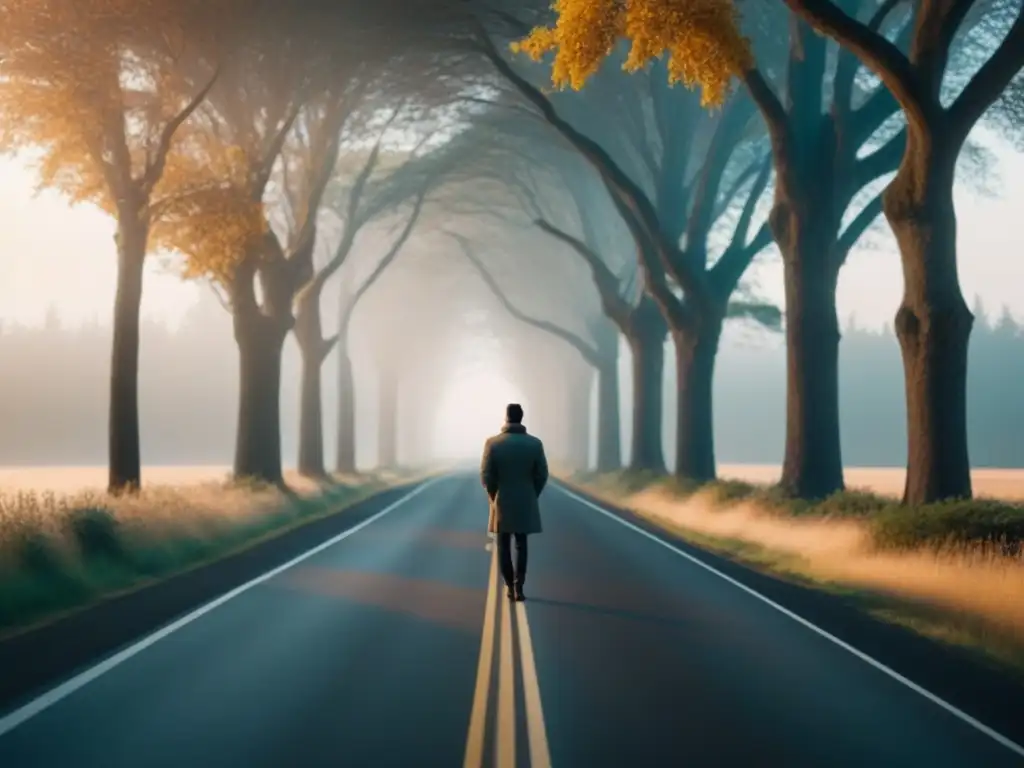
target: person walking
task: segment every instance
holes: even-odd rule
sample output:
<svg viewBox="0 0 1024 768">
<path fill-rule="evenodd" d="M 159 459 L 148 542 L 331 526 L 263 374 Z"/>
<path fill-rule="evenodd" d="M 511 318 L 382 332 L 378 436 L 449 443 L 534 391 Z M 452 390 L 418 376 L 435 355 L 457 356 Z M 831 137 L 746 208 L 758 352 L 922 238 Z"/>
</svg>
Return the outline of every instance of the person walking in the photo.
<svg viewBox="0 0 1024 768">
<path fill-rule="evenodd" d="M 506 421 L 499 434 L 491 437 L 485 442 L 481 464 L 481 481 L 489 500 L 489 514 L 488 531 L 496 535 L 500 570 L 507 589 L 507 599 L 521 601 L 525 599 L 523 591 L 528 561 L 528 535 L 543 532 L 538 501 L 548 479 L 548 468 L 542 440 L 528 433 L 522 422 L 524 413 L 521 405 L 513 403 L 506 406 Z M 514 536 L 516 557 L 514 567 L 510 548 Z"/>
</svg>

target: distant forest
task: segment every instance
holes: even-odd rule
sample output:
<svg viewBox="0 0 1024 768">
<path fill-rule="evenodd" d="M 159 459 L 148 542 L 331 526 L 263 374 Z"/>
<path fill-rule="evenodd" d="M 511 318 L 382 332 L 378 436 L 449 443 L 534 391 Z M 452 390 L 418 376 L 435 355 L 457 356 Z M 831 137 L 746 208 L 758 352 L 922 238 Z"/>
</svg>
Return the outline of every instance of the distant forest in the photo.
<svg viewBox="0 0 1024 768">
<path fill-rule="evenodd" d="M 100 324 L 63 329 L 54 316 L 41 328 L 5 324 L 0 331 L 0 465 L 92 465 L 105 463 L 110 330 Z M 236 414 L 237 358 L 228 314 L 212 298 L 197 303 L 177 330 L 154 322 L 143 323 L 140 380 L 143 459 L 148 464 L 231 464 Z M 718 459 L 724 463 L 780 463 L 784 434 L 784 350 L 780 338 L 729 329 L 716 369 L 715 418 Z M 841 344 L 841 411 L 844 463 L 849 466 L 901 466 L 905 460 L 905 419 L 902 369 L 898 345 L 891 329 L 872 332 L 847 324 Z M 978 305 L 970 347 L 968 402 L 971 461 L 976 466 L 1024 467 L 1024 328 L 1006 312 L 994 320 Z M 294 464 L 297 441 L 298 353 L 291 339 L 286 348 L 282 396 L 282 427 L 286 465 Z M 376 409 L 373 379 L 358 378 L 360 417 L 358 441 L 360 466 L 372 466 L 376 458 Z M 323 370 L 328 463 L 333 461 L 334 365 L 330 357 Z M 620 365 L 622 375 L 624 446 L 628 446 L 629 372 L 624 348 Z M 666 458 L 672 462 L 672 388 L 666 388 Z M 672 378 L 671 350 L 666 348 L 666 372 Z M 373 372 L 368 360 L 355 369 Z M 543 438 L 544 424 L 533 425 Z"/>
</svg>

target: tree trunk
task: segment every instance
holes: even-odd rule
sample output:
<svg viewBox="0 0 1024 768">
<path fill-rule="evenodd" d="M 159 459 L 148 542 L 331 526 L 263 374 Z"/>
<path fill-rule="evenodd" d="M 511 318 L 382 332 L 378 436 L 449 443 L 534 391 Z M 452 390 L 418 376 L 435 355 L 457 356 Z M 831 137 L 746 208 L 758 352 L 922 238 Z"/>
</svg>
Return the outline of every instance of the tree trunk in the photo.
<svg viewBox="0 0 1024 768">
<path fill-rule="evenodd" d="M 714 368 L 725 314 L 708 318 L 692 329 L 672 331 L 676 361 L 676 389 L 677 400 L 675 476 L 700 483 L 709 482 L 716 478 L 716 464 L 714 444 L 713 407 L 713 384 Z"/>
<path fill-rule="evenodd" d="M 772 211 L 772 227 L 783 256 L 786 306 L 787 382 L 785 451 L 780 485 L 791 495 L 806 499 L 822 498 L 844 489 L 840 434 L 838 361 L 840 333 L 835 301 L 839 267 L 833 256 L 836 233 L 827 216 L 813 201 L 785 196 L 786 190 L 780 190 L 783 194 Z"/>
<path fill-rule="evenodd" d="M 390 372 L 381 372 L 379 381 L 378 442 L 378 463 L 381 468 L 394 468 L 398 466 L 397 445 L 397 426 L 399 386 L 399 381 L 397 376 Z"/>
<path fill-rule="evenodd" d="M 337 376 L 337 432 L 336 471 L 340 474 L 356 474 L 356 422 L 354 378 L 351 361 L 345 337 L 341 335 L 337 344 L 337 359 L 338 363 Z"/>
<path fill-rule="evenodd" d="M 664 341 L 666 333 L 663 326 L 652 324 L 642 324 L 628 338 L 632 356 L 633 392 L 632 421 L 632 447 L 629 467 L 633 470 L 665 471 L 665 463 L 662 445 Z"/>
<path fill-rule="evenodd" d="M 323 362 L 329 350 L 322 337 L 319 307 L 319 291 L 311 291 L 302 297 L 298 304 L 294 331 L 301 355 L 300 421 L 299 428 L 298 472 L 305 477 L 322 478 L 327 476 L 324 457 L 324 446 L 321 379 Z"/>
<path fill-rule="evenodd" d="M 118 254 L 117 286 L 115 298 L 110 379 L 109 423 L 108 428 L 108 491 L 114 494 L 138 489 L 141 484 L 141 462 L 138 384 L 140 333 L 140 316 L 143 282 L 143 275 L 148 233 L 145 225 L 121 215 L 116 239 Z"/>
<path fill-rule="evenodd" d="M 621 437 L 619 401 L 620 397 L 617 355 L 604 361 L 598 371 L 597 436 L 597 455 L 596 467 L 598 472 L 609 472 L 618 470 L 621 466 Z"/>
<path fill-rule="evenodd" d="M 968 345 L 974 319 L 963 297 L 958 278 L 956 242 L 957 230 L 953 197 L 956 151 L 942 144 L 938 132 L 925 143 L 911 130 L 902 166 L 884 196 L 884 210 L 899 245 L 903 268 L 905 289 L 895 324 L 904 363 L 907 410 L 908 458 L 904 504 L 921 504 L 953 498 L 971 498 L 972 492 L 967 436 L 966 391 Z"/>
<path fill-rule="evenodd" d="M 324 358 L 322 350 L 315 348 L 307 351 L 300 345 L 302 361 L 298 464 L 298 472 L 305 477 L 321 478 L 327 475 L 325 466 L 321 382 L 322 365 Z"/>
<path fill-rule="evenodd" d="M 568 465 L 574 469 L 586 471 L 589 467 L 589 454 L 591 431 L 591 392 L 593 380 L 593 370 L 591 366 L 581 362 L 580 366 L 583 370 L 566 371 L 566 380 L 573 382 L 566 392 L 566 406 L 565 415 L 567 423 Z"/>
<path fill-rule="evenodd" d="M 258 313 L 235 312 L 235 335 L 240 355 L 240 380 L 238 421 L 234 467 L 235 478 L 252 478 L 278 484 L 283 482 L 280 423 L 280 392 L 283 343 L 287 332 L 272 320 Z"/>
</svg>

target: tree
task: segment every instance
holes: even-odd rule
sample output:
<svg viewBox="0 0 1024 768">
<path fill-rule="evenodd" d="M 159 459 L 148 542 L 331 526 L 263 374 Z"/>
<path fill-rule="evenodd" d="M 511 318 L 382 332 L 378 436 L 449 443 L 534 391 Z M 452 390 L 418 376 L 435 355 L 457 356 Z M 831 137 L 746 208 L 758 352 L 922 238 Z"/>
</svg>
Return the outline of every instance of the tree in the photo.
<svg viewBox="0 0 1024 768">
<path fill-rule="evenodd" d="M 415 252 L 388 270 L 359 305 L 364 312 L 371 312 L 374 319 L 357 334 L 368 347 L 377 376 L 378 419 L 378 467 L 393 468 L 400 464 L 398 439 L 404 420 L 420 416 L 401 413 L 401 402 L 411 402 L 406 396 L 409 386 L 419 387 L 419 380 L 414 378 L 425 366 L 433 366 L 444 360 L 460 317 L 458 292 L 452 290 L 454 276 L 449 271 L 437 269 L 436 259 L 423 257 L 434 249 L 417 248 Z M 394 311 L 396 306 L 403 307 L 401 312 Z M 447 297 L 444 302 L 437 299 L 441 296 Z"/>
<path fill-rule="evenodd" d="M 757 155 L 760 133 L 751 130 L 752 105 L 743 98 L 733 97 L 720 115 L 709 116 L 688 92 L 658 84 L 658 70 L 648 74 L 650 87 L 639 90 L 609 69 L 601 74 L 600 86 L 574 100 L 556 103 L 502 57 L 489 36 L 482 36 L 483 53 L 547 123 L 596 170 L 633 236 L 645 286 L 669 329 L 676 355 L 677 387 L 676 474 L 699 481 L 715 477 L 711 392 L 714 364 L 723 323 L 738 308 L 728 302 L 753 258 L 770 243 L 767 225 L 750 235 L 755 207 L 768 182 L 768 170 Z M 735 206 L 744 209 L 721 256 L 712 262 L 709 240 L 719 227 L 721 214 Z M 778 310 L 747 304 L 751 317 L 777 324 Z"/>
<path fill-rule="evenodd" d="M 957 272 L 956 223 L 953 189 L 957 161 L 970 132 L 1024 67 L 1024 7 L 1014 0 L 1007 0 L 1008 30 L 995 30 L 994 50 L 948 106 L 943 103 L 943 84 L 955 40 L 976 0 L 950 0 L 917 5 L 907 54 L 869 25 L 861 22 L 831 3 L 818 0 L 786 0 L 788 7 L 820 32 L 829 35 L 876 73 L 901 110 L 907 123 L 906 146 L 897 173 L 883 195 L 883 210 L 899 246 L 906 290 L 895 320 L 905 367 L 908 427 L 908 460 L 904 503 L 915 504 L 972 495 L 967 436 L 966 388 L 968 344 L 973 318 L 962 293 Z"/>
<path fill-rule="evenodd" d="M 429 141 L 434 131 L 420 130 L 424 137 L 410 150 L 393 147 L 382 162 L 384 134 L 398 114 L 396 109 L 347 189 L 339 183 L 333 191 L 329 209 L 340 222 L 340 232 L 331 256 L 299 293 L 297 301 L 297 334 L 303 354 L 303 374 L 299 465 L 302 472 L 314 475 L 323 471 L 323 452 L 320 380 L 321 365 L 333 348 L 338 356 L 338 397 L 336 470 L 340 473 L 356 472 L 355 435 L 356 414 L 353 374 L 349 350 L 350 327 L 353 314 L 360 301 L 399 255 L 419 221 L 428 195 L 454 160 L 444 145 Z M 366 225 L 399 208 L 409 203 L 409 209 L 391 246 L 370 271 L 354 286 L 349 278 L 342 281 L 337 334 L 328 339 L 323 338 L 320 317 L 320 298 L 328 280 L 349 263 L 359 234 Z"/>
<path fill-rule="evenodd" d="M 510 299 L 508 293 L 476 250 L 473 240 L 451 231 L 450 236 L 457 242 L 462 253 L 501 307 L 513 318 L 522 323 L 563 341 L 575 350 L 584 362 L 600 375 L 607 366 L 608 352 L 589 337 L 596 329 L 600 334 L 602 318 L 577 307 L 570 307 L 577 314 L 587 319 L 586 325 L 590 326 L 584 336 L 555 321 L 537 317 L 525 312 Z M 617 373 L 616 369 L 614 380 L 616 386 L 612 388 L 607 381 L 602 381 L 604 402 L 599 401 L 598 420 L 598 471 L 612 471 L 621 467 Z M 574 388 L 573 401 L 566 410 L 567 416 L 582 407 L 583 416 L 574 420 L 584 422 L 589 428 L 590 414 L 590 387 Z M 561 304 L 565 306 L 567 287 L 549 277 L 544 281 L 561 295 Z M 586 468 L 589 446 L 589 437 L 585 442 L 587 449 L 583 451 L 581 468 Z M 588 434 L 588 430 L 577 428 L 569 431 L 575 434 Z M 615 395 L 615 402 L 608 402 L 608 396 L 612 391 Z M 547 304 L 558 300 L 553 296 L 547 295 Z M 617 366 L 617 353 L 611 357 L 612 364 Z M 572 299 L 579 303 L 580 297 L 576 294 Z M 575 456 L 578 465 L 581 459 Z M 617 347 L 617 338 L 613 336 Z"/>
<path fill-rule="evenodd" d="M 24 152 L 34 156 L 41 186 L 58 189 L 74 203 L 90 202 L 116 219 L 117 279 L 113 323 L 108 436 L 109 490 L 114 493 L 138 488 L 141 482 L 138 398 L 139 324 L 144 262 L 149 246 L 153 212 L 174 182 L 165 178 L 168 158 L 180 129 L 208 94 L 217 77 L 218 35 L 230 3 L 217 5 L 191 0 L 141 0 L 130 4 L 102 0 L 30 0 L 4 3 L 0 11 L 0 29 L 3 66 L 0 78 L 0 149 L 9 153 Z"/>
<path fill-rule="evenodd" d="M 367 64 L 369 52 L 355 44 L 339 53 L 332 33 L 317 35 L 326 22 L 319 14 L 305 15 L 277 6 L 261 5 L 259 14 L 240 21 L 239 40 L 204 106 L 193 117 L 191 133 L 177 159 L 187 169 L 173 203 L 164 213 L 160 228 L 163 243 L 187 256 L 186 275 L 210 278 L 222 289 L 224 302 L 230 310 L 239 351 L 240 392 L 234 471 L 236 477 L 251 477 L 282 483 L 280 439 L 280 379 L 282 344 L 294 324 L 293 303 L 297 292 L 312 277 L 318 211 L 334 168 L 341 128 L 350 111 L 352 75 Z M 304 178 L 281 192 L 282 182 L 304 168 Z M 295 153 L 309 156 L 304 164 L 293 161 Z"/>
<path fill-rule="evenodd" d="M 634 41 L 633 65 L 641 65 L 663 50 L 718 51 L 703 58 L 694 55 L 686 83 L 703 86 L 706 102 L 721 102 L 723 77 L 741 77 L 768 125 L 776 169 L 775 202 L 770 220 L 786 266 L 789 372 L 787 404 L 787 444 L 782 484 L 800 496 L 820 496 L 842 487 L 842 465 L 838 439 L 836 365 L 839 336 L 834 297 L 838 272 L 852 245 L 882 209 L 882 197 L 871 199 L 840 233 L 843 216 L 860 188 L 913 159 L 920 164 L 922 141 L 904 150 L 907 132 L 882 134 L 882 141 L 870 146 L 899 104 L 906 113 L 907 79 L 922 78 L 916 87 L 931 92 L 932 123 L 939 121 L 941 81 L 957 31 L 975 0 L 922 4 L 909 22 L 890 24 L 899 3 L 894 0 L 843 4 L 849 15 L 831 3 L 787 0 L 788 6 L 837 39 L 845 49 L 831 58 L 824 42 L 796 20 L 791 25 L 786 104 L 777 97 L 768 73 L 757 68 L 741 35 L 731 0 L 716 0 L 718 25 L 706 23 L 698 3 L 660 30 L 657 46 L 643 42 L 651 33 L 642 18 L 624 33 Z M 971 491 L 963 429 L 962 387 L 967 331 L 949 346 L 940 341 L 909 345 L 919 357 L 908 363 L 909 398 L 919 405 L 909 409 L 911 443 L 906 500 L 911 502 Z M 555 49 L 555 79 L 566 80 L 560 73 L 606 57 L 611 48 L 598 52 L 566 44 L 575 35 L 594 36 L 563 3 L 555 29 L 537 31 L 524 48 L 534 55 Z M 1012 62 L 1019 31 L 1010 31 L 988 69 L 979 70 L 981 102 L 971 107 L 973 124 L 1021 66 Z M 954 317 L 965 318 L 966 304 L 949 298 L 957 289 L 940 291 L 948 307 L 927 317 L 932 334 L 956 336 Z M 908 250 L 898 234 L 907 270 L 919 296 L 933 283 L 923 257 L 906 262 Z M 881 74 L 885 88 L 873 88 L 855 104 L 863 85 L 853 53 Z M 949 173 L 939 186 L 951 188 L 956 155 L 968 132 L 962 124 L 953 132 L 962 134 L 938 154 L 946 158 Z M 669 4 L 653 0 L 646 21 L 664 14 Z M 955 287 L 955 267 L 945 267 L 945 287 Z M 903 178 L 923 179 L 920 168 L 903 173 Z M 831 91 L 831 109 L 823 113 L 825 90 Z M 911 38 L 909 58 L 900 52 L 899 45 Z M 821 87 L 834 62 L 831 89 Z M 948 231 L 938 241 L 954 247 Z M 942 474 L 940 466 L 959 467 Z M 875 151 L 862 155 L 865 144 Z M 952 213 L 951 192 L 946 213 Z M 930 323 L 943 317 L 951 323 Z M 923 375 L 925 369 L 944 373 Z"/>
<path fill-rule="evenodd" d="M 574 345 L 579 353 L 598 367 L 598 466 L 610 468 L 621 466 L 617 328 L 627 339 L 631 348 L 634 385 L 633 423 L 630 466 L 635 469 L 665 469 L 662 448 L 662 364 L 666 328 L 652 299 L 636 289 L 636 263 L 632 258 L 618 259 L 611 255 L 629 248 L 623 241 L 624 228 L 616 225 L 616 215 L 607 197 L 593 190 L 594 179 L 575 166 L 575 154 L 553 145 L 551 133 L 534 120 L 508 112 L 475 117 L 474 129 L 461 137 L 462 177 L 453 196 L 460 199 L 455 208 L 460 214 L 491 214 L 514 226 L 535 225 L 580 259 L 590 274 L 607 322 L 588 319 L 590 342 Z M 582 339 L 575 335 L 560 337 L 571 344 Z M 569 233 L 572 228 L 583 233 L 580 237 Z M 475 201 L 467 211 L 464 200 Z"/>
<path fill-rule="evenodd" d="M 320 275 L 314 275 L 314 251 L 322 204 L 337 167 L 345 127 L 352 119 L 362 100 L 367 86 L 362 80 L 353 77 L 341 87 L 326 90 L 323 95 L 302 109 L 295 129 L 290 133 L 282 154 L 277 181 L 283 222 L 280 228 L 297 267 L 297 281 L 306 278 L 306 284 L 294 286 L 294 331 L 302 359 L 298 471 L 305 476 L 320 477 L 326 475 L 324 467 L 320 380 L 322 364 L 332 345 L 322 338 L 319 309 Z"/>
</svg>

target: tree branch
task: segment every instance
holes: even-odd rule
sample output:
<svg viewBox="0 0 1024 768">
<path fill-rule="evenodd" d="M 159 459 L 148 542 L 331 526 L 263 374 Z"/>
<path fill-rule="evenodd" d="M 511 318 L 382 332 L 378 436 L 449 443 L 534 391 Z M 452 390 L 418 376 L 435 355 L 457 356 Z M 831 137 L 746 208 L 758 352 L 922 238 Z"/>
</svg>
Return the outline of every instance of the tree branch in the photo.
<svg viewBox="0 0 1024 768">
<path fill-rule="evenodd" d="M 425 186 L 417 194 L 410 213 L 405 224 L 398 237 L 394 240 L 390 249 L 378 263 L 375 268 L 359 287 L 353 295 L 352 304 L 356 304 L 396 258 L 410 237 L 420 217 L 429 189 Z"/>
<path fill-rule="evenodd" d="M 167 159 L 174 137 L 178 130 L 203 102 L 217 81 L 222 67 L 218 64 L 209 80 L 205 84 L 179 112 L 165 124 L 161 133 L 156 147 L 149 156 L 147 164 L 141 183 L 144 194 L 148 196 L 163 175 Z"/>
<path fill-rule="evenodd" d="M 348 256 L 359 230 L 366 223 L 366 219 L 358 216 L 358 206 L 368 180 L 378 162 L 383 136 L 382 132 L 350 189 L 345 214 L 342 235 L 332 257 L 313 279 L 322 286 L 342 265 Z"/>
<path fill-rule="evenodd" d="M 586 342 L 583 338 L 553 322 L 533 317 L 521 311 L 508 297 L 480 259 L 475 254 L 467 238 L 454 232 L 446 231 L 448 235 L 458 242 L 465 257 L 474 267 L 491 292 L 510 316 L 521 322 L 541 330 L 566 342 L 579 352 L 584 360 L 595 367 L 599 366 L 600 358 L 599 350 Z"/>
<path fill-rule="evenodd" d="M 834 257 L 839 268 L 844 265 L 852 248 L 882 212 L 882 192 L 871 199 L 844 230 L 839 237 L 836 244 Z"/>
<path fill-rule="evenodd" d="M 537 108 L 543 118 L 563 136 L 597 170 L 609 191 L 621 204 L 619 209 L 635 219 L 630 228 L 642 228 L 645 238 L 657 252 L 663 263 L 671 263 L 676 247 L 666 241 L 654 207 L 642 188 L 625 173 L 599 144 L 582 133 L 561 117 L 543 93 L 515 71 L 504 59 L 486 35 L 482 39 L 485 55 L 502 76 L 512 83 L 523 96 Z M 683 265 L 679 277 L 680 285 L 693 299 L 699 301 L 706 291 L 703 270 L 695 271 Z"/>
<path fill-rule="evenodd" d="M 1022 9 L 997 50 L 978 70 L 950 107 L 948 111 L 950 126 L 958 146 L 964 142 L 972 129 L 991 105 L 997 100 L 1024 66 L 1024 9 Z"/>
<path fill-rule="evenodd" d="M 698 252 L 703 255 L 706 251 L 706 240 L 714 221 L 712 214 L 722 179 L 730 158 L 738 143 L 744 127 L 753 110 L 753 102 L 737 93 L 728 103 L 715 130 L 702 166 L 686 228 L 686 248 L 689 253 Z M 694 269 L 706 269 L 706 260 L 702 258 L 692 264 Z"/>
<path fill-rule="evenodd" d="M 543 219 L 537 219 L 534 223 L 542 231 L 570 246 L 590 267 L 594 283 L 598 291 L 605 313 L 621 328 L 628 324 L 632 308 L 621 296 L 619 281 L 601 258 L 579 239 Z"/>
<path fill-rule="evenodd" d="M 747 89 L 758 108 L 764 120 L 776 157 L 785 159 L 790 155 L 789 147 L 790 141 L 789 118 L 781 101 L 771 86 L 758 69 L 754 68 L 743 73 L 743 81 Z"/>
<path fill-rule="evenodd" d="M 833 81 L 833 109 L 841 114 L 847 114 L 852 108 L 853 88 L 856 74 L 861 64 L 860 60 L 850 49 L 840 48 Z M 866 24 L 867 28 L 873 32 L 879 32 L 888 16 L 906 0 L 882 0 Z"/>
<path fill-rule="evenodd" d="M 770 330 L 779 331 L 782 326 L 782 313 L 777 306 L 761 302 L 741 301 L 730 301 L 726 307 L 726 319 L 750 319 Z"/>
<path fill-rule="evenodd" d="M 730 247 L 746 248 L 750 225 L 757 205 L 768 183 L 771 174 L 772 166 L 770 155 L 766 155 L 761 161 L 761 167 L 752 185 L 745 202 L 731 240 Z"/>
<path fill-rule="evenodd" d="M 295 104 L 288 112 L 266 149 L 266 153 L 254 170 L 250 180 L 250 193 L 254 199 L 261 200 L 272 173 L 276 161 L 283 148 L 285 142 L 300 112 L 300 104 Z"/>
<path fill-rule="evenodd" d="M 905 151 L 907 134 L 905 127 L 880 147 L 871 153 L 857 160 L 854 165 L 851 188 L 856 191 L 862 189 L 869 184 L 887 174 L 897 170 Z"/>
<path fill-rule="evenodd" d="M 930 123 L 934 117 L 931 106 L 926 102 L 927 94 L 922 94 L 922 85 L 909 60 L 897 47 L 882 35 L 850 16 L 829 0 L 783 0 L 791 10 L 819 32 L 829 36 L 857 56 L 878 75 L 904 109 L 910 121 L 922 125 Z"/>
</svg>

